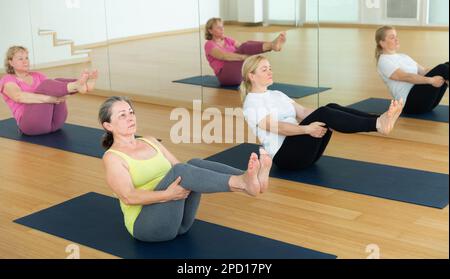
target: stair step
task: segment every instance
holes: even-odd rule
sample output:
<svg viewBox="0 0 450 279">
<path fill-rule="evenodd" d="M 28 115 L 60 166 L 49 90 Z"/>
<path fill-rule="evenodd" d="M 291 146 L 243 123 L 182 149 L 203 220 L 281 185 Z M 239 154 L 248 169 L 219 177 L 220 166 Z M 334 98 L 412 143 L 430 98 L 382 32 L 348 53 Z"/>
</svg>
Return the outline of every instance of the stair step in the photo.
<svg viewBox="0 0 450 279">
<path fill-rule="evenodd" d="M 56 33 L 56 31 L 47 29 L 39 29 L 38 34 L 41 35 L 52 35 Z"/>
<path fill-rule="evenodd" d="M 74 50 L 72 53 L 72 55 L 86 55 L 90 56 L 90 55 L 92 51 L 93 50 L 87 49 L 83 49 L 79 50 Z"/>
<path fill-rule="evenodd" d="M 71 40 L 62 39 L 58 39 L 55 44 L 55 45 L 59 46 L 64 45 L 68 45 L 73 44 L 73 41 Z"/>
</svg>

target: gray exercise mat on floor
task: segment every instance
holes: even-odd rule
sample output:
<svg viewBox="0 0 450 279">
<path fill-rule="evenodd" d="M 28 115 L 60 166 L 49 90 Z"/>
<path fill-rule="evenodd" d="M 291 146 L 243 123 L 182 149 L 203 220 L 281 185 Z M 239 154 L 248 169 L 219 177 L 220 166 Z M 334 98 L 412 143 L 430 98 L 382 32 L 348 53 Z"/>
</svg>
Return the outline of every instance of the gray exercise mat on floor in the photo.
<svg viewBox="0 0 450 279">
<path fill-rule="evenodd" d="M 96 193 L 88 193 L 81 196 L 14 221 L 14 222 L 64 239 L 126 259 L 304 259 L 335 259 L 336 256 L 319 252 L 301 247 L 203 221 L 196 220 L 191 230 L 186 234 L 178 237 L 172 241 L 157 243 L 148 243 L 135 240 L 126 230 L 118 199 L 113 198 Z"/>
<path fill-rule="evenodd" d="M 281 83 L 275 83 L 268 88 L 271 90 L 278 90 L 282 92 L 288 96 L 292 98 L 301 98 L 312 95 L 320 93 L 331 89 L 332 88 L 317 87 L 313 87 L 298 85 L 289 84 Z M 221 86 L 217 78 L 218 77 L 206 75 L 208 76 L 197 76 L 179 80 L 173 81 L 176 83 L 182 83 L 186 84 L 197 85 L 212 88 L 220 88 L 228 90 L 232 90 L 237 91 L 239 88 L 239 86 Z"/>
<path fill-rule="evenodd" d="M 289 171 L 281 170 L 274 166 L 269 176 L 273 177 L 308 184 L 362 194 L 420 205 L 442 209 L 449 204 L 449 178 L 447 174 L 443 174 L 431 172 L 384 165 L 326 156 L 323 156 L 317 163 L 306 169 L 299 171 Z M 206 159 L 209 160 L 226 164 L 242 170 L 246 170 L 249 157 L 252 152 L 259 154 L 259 146 L 254 144 L 242 144 L 212 156 Z"/>
<path fill-rule="evenodd" d="M 348 107 L 369 113 L 380 114 L 384 113 L 389 108 L 391 100 L 386 99 L 374 98 L 370 98 L 354 104 L 353 104 Z M 427 113 L 419 114 L 402 114 L 401 117 L 418 119 L 422 120 L 433 121 L 438 122 L 449 123 L 449 106 L 440 105 L 432 111 Z"/>
</svg>

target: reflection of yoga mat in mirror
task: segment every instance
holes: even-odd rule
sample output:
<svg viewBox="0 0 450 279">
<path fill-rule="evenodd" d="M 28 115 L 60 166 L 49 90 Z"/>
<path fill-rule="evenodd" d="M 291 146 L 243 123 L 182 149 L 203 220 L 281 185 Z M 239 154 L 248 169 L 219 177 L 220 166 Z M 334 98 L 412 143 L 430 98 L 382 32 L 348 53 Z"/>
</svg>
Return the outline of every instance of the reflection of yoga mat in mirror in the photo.
<svg viewBox="0 0 450 279">
<path fill-rule="evenodd" d="M 118 200 L 113 198 L 95 193 L 89 193 L 55 206 L 14 221 L 16 223 L 95 249 L 126 259 L 304 259 L 335 259 L 336 256 L 331 255 L 248 233 L 202 221 L 197 219 L 189 232 L 171 241 L 154 243 L 141 242 L 132 238 L 125 227 Z"/>
<path fill-rule="evenodd" d="M 348 107 L 369 113 L 380 114 L 384 113 L 389 107 L 391 100 L 385 99 L 374 98 L 370 98 L 354 104 L 353 104 Z M 438 122 L 449 123 L 449 106 L 440 105 L 432 111 L 427 113 L 419 114 L 402 114 L 401 117 L 432 121 Z"/>
<path fill-rule="evenodd" d="M 101 140 L 105 132 L 103 130 L 81 126 L 66 123 L 63 128 L 53 133 L 35 136 L 29 136 L 19 133 L 15 119 L 0 120 L 0 137 L 44 146 L 80 154 L 98 158 L 102 158 L 105 151 L 101 145 Z"/>
<path fill-rule="evenodd" d="M 63 128 L 53 133 L 35 136 L 29 136 L 19 133 L 15 119 L 0 120 L 0 137 L 44 146 L 67 151 L 89 156 L 100 158 L 102 158 L 104 151 L 101 145 L 101 139 L 104 133 L 103 130 L 80 126 L 66 123 Z"/>
<path fill-rule="evenodd" d="M 437 208 L 441 209 L 447 206 L 449 202 L 449 192 L 448 175 L 424 171 L 364 162 L 333 157 L 324 156 L 311 167 L 298 171 L 289 171 L 278 169 L 275 165 L 272 169 L 270 176 L 276 178 L 335 189 L 388 199 Z M 249 155 L 253 152 L 258 153 L 259 146 L 254 144 L 242 144 L 207 158 L 207 160 L 218 162 L 243 170 L 246 169 Z"/>
<path fill-rule="evenodd" d="M 332 88 L 317 87 L 313 87 L 297 85 L 288 84 L 280 83 L 275 83 L 268 88 L 271 90 L 276 90 L 280 91 L 284 93 L 288 96 L 292 98 L 301 98 L 320 93 L 331 89 Z M 200 86 L 212 88 L 217 88 L 237 91 L 239 88 L 239 86 L 221 86 L 216 76 L 197 76 L 184 79 L 173 81 L 176 83 L 180 83 Z"/>
</svg>

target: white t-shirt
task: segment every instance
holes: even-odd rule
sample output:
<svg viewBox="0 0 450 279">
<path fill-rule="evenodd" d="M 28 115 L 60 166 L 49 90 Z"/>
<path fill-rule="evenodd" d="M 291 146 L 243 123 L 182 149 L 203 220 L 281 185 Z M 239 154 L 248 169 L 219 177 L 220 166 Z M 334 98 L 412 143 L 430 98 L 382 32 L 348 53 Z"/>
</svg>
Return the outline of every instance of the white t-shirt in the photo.
<svg viewBox="0 0 450 279">
<path fill-rule="evenodd" d="M 378 64 L 378 72 L 388 87 L 394 99 L 398 100 L 402 97 L 404 102 L 406 102 L 408 96 L 414 84 L 406 82 L 401 81 L 397 81 L 390 79 L 392 75 L 396 70 L 400 69 L 404 72 L 409 73 L 418 74 L 419 70 L 418 65 L 412 58 L 407 55 L 403 54 L 393 54 L 389 55 L 383 54 L 380 57 Z"/>
<path fill-rule="evenodd" d="M 273 158 L 281 147 L 286 137 L 284 136 L 258 128 L 258 124 L 270 114 L 272 119 L 281 122 L 285 122 L 298 125 L 299 124 L 296 118 L 296 112 L 293 100 L 283 93 L 279 91 L 273 91 L 269 90 L 264 93 L 249 93 L 246 98 L 243 107 L 244 116 L 250 128 L 258 137 L 267 152 L 268 152 Z"/>
</svg>

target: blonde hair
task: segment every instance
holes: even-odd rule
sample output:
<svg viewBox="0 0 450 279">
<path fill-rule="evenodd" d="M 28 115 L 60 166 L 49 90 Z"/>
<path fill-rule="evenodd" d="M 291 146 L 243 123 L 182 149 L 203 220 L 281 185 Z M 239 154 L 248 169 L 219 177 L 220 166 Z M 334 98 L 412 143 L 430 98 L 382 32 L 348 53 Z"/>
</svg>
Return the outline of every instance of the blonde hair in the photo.
<svg viewBox="0 0 450 279">
<path fill-rule="evenodd" d="M 213 39 L 213 35 L 211 34 L 209 30 L 213 28 L 214 24 L 216 24 L 224 21 L 220 18 L 212 18 L 208 20 L 205 27 L 205 39 L 208 40 L 208 41 Z"/>
<path fill-rule="evenodd" d="M 243 65 L 242 70 L 242 82 L 240 86 L 241 99 L 243 103 L 248 94 L 252 89 L 252 84 L 250 79 L 249 76 L 250 73 L 255 73 L 259 65 L 262 61 L 267 60 L 266 56 L 260 55 L 255 55 L 246 59 Z"/>
<path fill-rule="evenodd" d="M 9 62 L 12 60 L 15 54 L 21 51 L 28 52 L 27 48 L 26 48 L 22 46 L 13 46 L 9 48 L 6 54 L 5 61 L 4 59 L 4 64 L 5 70 L 7 74 L 15 74 L 15 70 L 14 69 L 10 64 Z"/>
<path fill-rule="evenodd" d="M 395 28 L 391 26 L 383 26 L 376 31 L 375 38 L 376 44 L 375 57 L 377 62 L 378 62 L 380 57 L 383 52 L 383 49 L 380 43 L 380 41 L 384 41 L 386 39 L 386 35 L 387 31 L 394 30 L 395 30 Z"/>
</svg>

